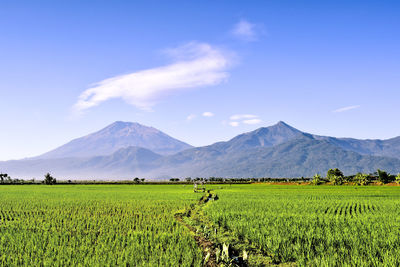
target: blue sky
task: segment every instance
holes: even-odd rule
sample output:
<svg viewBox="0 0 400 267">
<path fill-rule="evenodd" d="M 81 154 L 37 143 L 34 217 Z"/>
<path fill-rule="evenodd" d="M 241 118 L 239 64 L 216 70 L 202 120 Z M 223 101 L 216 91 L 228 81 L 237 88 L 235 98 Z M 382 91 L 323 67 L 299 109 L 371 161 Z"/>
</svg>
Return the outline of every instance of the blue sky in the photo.
<svg viewBox="0 0 400 267">
<path fill-rule="evenodd" d="M 227 140 L 243 132 L 270 125 L 282 120 L 301 130 L 324 135 L 361 138 L 388 138 L 400 135 L 399 115 L 400 83 L 400 5 L 398 1 L 143 1 L 14 1 L 2 0 L 0 4 L 0 115 L 0 160 L 17 159 L 41 154 L 70 140 L 100 129 L 116 120 L 133 121 L 158 128 L 174 137 L 194 145 L 205 145 L 218 141 Z"/>
</svg>

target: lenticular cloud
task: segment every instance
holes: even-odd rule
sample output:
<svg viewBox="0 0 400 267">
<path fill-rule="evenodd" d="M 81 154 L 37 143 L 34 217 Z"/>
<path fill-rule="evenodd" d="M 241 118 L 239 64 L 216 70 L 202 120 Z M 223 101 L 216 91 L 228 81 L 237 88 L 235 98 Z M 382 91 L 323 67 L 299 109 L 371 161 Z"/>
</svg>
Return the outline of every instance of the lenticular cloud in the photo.
<svg viewBox="0 0 400 267">
<path fill-rule="evenodd" d="M 76 111 L 82 111 L 98 105 L 107 100 L 114 98 L 121 98 L 130 104 L 142 109 L 149 109 L 163 96 L 174 91 L 183 90 L 198 87 L 215 85 L 224 81 L 228 76 L 227 70 L 230 64 L 229 57 L 220 50 L 208 44 L 192 42 L 183 46 L 173 49 L 166 52 L 173 57 L 174 62 L 168 65 L 140 71 L 107 79 L 94 84 L 94 86 L 86 90 L 80 95 L 78 100 L 74 107 Z"/>
</svg>

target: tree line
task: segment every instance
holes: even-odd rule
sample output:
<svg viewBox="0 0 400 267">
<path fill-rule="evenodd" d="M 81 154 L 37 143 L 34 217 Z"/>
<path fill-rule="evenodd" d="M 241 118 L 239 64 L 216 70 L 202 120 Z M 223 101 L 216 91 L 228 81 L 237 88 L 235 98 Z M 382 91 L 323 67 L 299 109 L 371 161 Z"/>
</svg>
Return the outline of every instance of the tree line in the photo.
<svg viewBox="0 0 400 267">
<path fill-rule="evenodd" d="M 0 184 L 36 184 L 37 182 L 34 178 L 29 180 L 18 179 L 16 178 L 12 179 L 7 173 L 0 173 Z M 40 181 L 40 183 L 51 185 L 56 184 L 57 182 L 57 180 L 49 173 L 48 173 L 44 176 L 44 180 Z"/>
<path fill-rule="evenodd" d="M 312 184 L 317 185 L 329 182 L 334 185 L 340 185 L 348 183 L 352 183 L 358 185 L 367 185 L 375 181 L 384 184 L 395 182 L 400 183 L 400 172 L 397 176 L 389 173 L 383 170 L 378 169 L 376 172 L 368 174 L 364 173 L 358 173 L 354 175 L 345 176 L 342 171 L 337 168 L 333 169 L 329 169 L 327 173 L 326 178 L 322 178 L 321 174 L 316 174 L 313 178 L 311 182 Z"/>
<path fill-rule="evenodd" d="M 326 178 L 318 174 L 311 178 L 300 177 L 302 178 L 272 178 L 268 177 L 260 178 L 235 178 L 213 177 L 203 178 L 205 177 L 187 177 L 183 179 L 177 178 L 170 178 L 169 183 L 241 183 L 264 182 L 309 182 L 314 185 L 318 185 L 328 183 L 335 185 L 350 184 L 363 185 L 367 185 L 373 182 L 377 182 L 384 184 L 395 182 L 400 183 L 400 172 L 397 176 L 389 173 L 383 170 L 378 169 L 376 172 L 367 174 L 365 173 L 358 173 L 354 175 L 345 176 L 341 170 L 337 168 L 327 170 Z M 7 173 L 0 173 L 0 184 L 36 184 L 40 183 L 49 185 L 53 185 L 57 183 L 57 180 L 49 172 L 45 175 L 43 180 L 36 181 L 35 179 L 26 180 L 20 179 L 12 179 Z M 102 182 L 111 184 L 118 183 L 133 183 L 137 184 L 142 183 L 158 183 L 153 181 L 147 181 L 143 178 L 136 177 L 130 181 L 124 181 Z M 98 181 L 94 180 L 92 181 L 83 181 L 86 183 L 98 183 Z M 67 182 L 63 181 L 63 184 L 67 183 L 70 184 L 77 183 L 69 180 Z"/>
</svg>

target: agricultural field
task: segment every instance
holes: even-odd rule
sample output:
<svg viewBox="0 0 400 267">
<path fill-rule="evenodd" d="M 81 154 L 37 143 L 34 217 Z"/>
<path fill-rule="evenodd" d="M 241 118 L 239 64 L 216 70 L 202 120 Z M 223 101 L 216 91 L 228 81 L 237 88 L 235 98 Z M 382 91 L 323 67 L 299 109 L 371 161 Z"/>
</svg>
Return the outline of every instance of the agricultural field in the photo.
<svg viewBox="0 0 400 267">
<path fill-rule="evenodd" d="M 0 186 L 0 266 L 22 265 L 27 266 L 94 266 L 127 266 L 200 266 L 203 259 L 202 252 L 197 246 L 195 241 L 186 229 L 174 219 L 174 212 L 187 207 L 199 197 L 184 186 L 166 185 L 153 186 L 149 185 L 132 186 L 126 185 L 63 185 L 49 186 L 31 185 Z"/>
<path fill-rule="evenodd" d="M 302 266 L 333 266 L 337 265 L 368 266 L 400 266 L 400 186 L 369 186 L 365 187 L 349 186 L 268 185 L 259 184 L 257 185 L 241 185 L 223 186 L 218 192 L 219 200 L 205 207 L 205 214 L 213 223 L 217 227 L 233 236 L 238 240 L 245 240 L 264 254 L 269 256 L 272 264 L 284 264 L 295 263 Z"/>
<path fill-rule="evenodd" d="M 152 266 L 197 266 L 243 265 L 255 266 L 276 265 L 325 266 L 350 265 L 355 266 L 400 266 L 400 186 L 330 186 L 253 184 L 241 185 L 206 185 L 211 193 L 194 193 L 191 185 L 171 185 L 40 185 L 0 186 L 0 265 L 97 265 Z"/>
</svg>

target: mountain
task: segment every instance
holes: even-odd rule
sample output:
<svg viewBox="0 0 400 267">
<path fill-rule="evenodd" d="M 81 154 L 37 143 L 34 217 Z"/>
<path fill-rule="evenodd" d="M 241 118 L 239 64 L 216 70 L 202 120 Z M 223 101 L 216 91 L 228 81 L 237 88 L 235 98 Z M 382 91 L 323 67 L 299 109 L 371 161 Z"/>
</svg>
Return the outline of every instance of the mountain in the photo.
<svg viewBox="0 0 400 267">
<path fill-rule="evenodd" d="M 220 147 L 226 151 L 230 151 L 234 152 L 241 151 L 256 147 L 270 147 L 284 143 L 288 141 L 301 135 L 302 132 L 290 126 L 284 122 L 281 121 L 276 124 L 272 126 L 268 127 L 263 127 L 251 132 L 245 133 L 238 136 L 232 139 L 227 142 L 221 142 L 213 145 L 213 147 Z"/>
<path fill-rule="evenodd" d="M 158 159 L 158 167 L 150 173 L 155 176 L 166 174 L 177 177 L 192 176 L 198 176 L 207 177 L 211 176 L 222 177 L 292 177 L 311 176 L 317 173 L 325 173 L 330 168 L 338 167 L 347 174 L 351 174 L 359 172 L 372 172 L 379 168 L 384 169 L 392 173 L 400 172 L 400 159 L 370 155 L 363 155 L 350 150 L 346 150 L 333 144 L 327 140 L 319 140 L 310 134 L 298 132 L 285 142 L 280 142 L 276 145 L 257 145 L 243 149 L 234 149 L 233 144 L 237 144 L 236 148 L 242 148 L 247 142 L 237 142 L 238 138 L 204 147 L 189 149 L 176 154 Z M 256 140 L 260 132 L 269 132 L 257 130 L 246 134 L 245 140 Z M 277 126 L 272 126 L 269 130 L 275 130 Z"/>
<path fill-rule="evenodd" d="M 145 148 L 137 147 L 128 147 L 120 149 L 112 154 L 105 156 L 98 156 L 86 158 L 71 158 L 35 159 L 16 160 L 3 162 L 0 162 L 0 170 L 8 173 L 15 177 L 25 178 L 29 179 L 34 177 L 41 178 L 45 173 L 50 172 L 57 177 L 63 177 L 66 179 L 109 179 L 114 177 L 121 178 L 132 178 L 132 175 L 143 175 L 154 168 L 154 162 L 163 157 Z"/>
<path fill-rule="evenodd" d="M 272 147 L 262 147 L 254 148 L 238 153 L 233 152 L 223 153 L 210 149 L 191 149 L 192 153 L 185 151 L 169 157 L 167 163 L 162 165 L 162 173 L 169 173 L 170 176 L 200 176 L 207 177 L 211 176 L 234 177 L 310 177 L 316 173 L 325 174 L 328 169 L 334 167 L 338 167 L 347 174 L 351 174 L 359 172 L 373 172 L 379 168 L 384 169 L 392 173 L 397 173 L 400 169 L 400 159 L 366 155 L 362 155 L 352 151 L 348 151 L 334 145 L 326 141 L 316 140 L 311 136 L 305 134 L 289 141 Z"/>
<path fill-rule="evenodd" d="M 329 142 L 344 149 L 356 152 L 365 155 L 374 155 L 379 156 L 400 158 L 400 137 L 384 140 L 362 140 L 350 138 L 340 138 L 321 136 L 314 135 L 315 138 L 319 140 L 324 140 Z"/>
<path fill-rule="evenodd" d="M 145 148 L 151 150 L 156 153 L 164 155 L 173 154 L 192 147 L 192 146 L 173 138 L 162 132 L 152 127 L 149 127 L 136 123 L 118 121 L 99 131 L 74 140 L 40 156 L 36 159 L 49 159 L 75 157 L 80 158 L 104 155 L 109 155 L 122 148 L 133 146 Z"/>
<path fill-rule="evenodd" d="M 296 129 L 283 122 L 239 135 L 225 142 L 220 142 L 207 146 L 193 148 L 185 144 L 188 148 L 173 154 L 166 155 L 165 150 L 161 145 L 169 142 L 160 142 L 158 137 L 166 135 L 155 129 L 132 123 L 117 122 L 94 134 L 76 140 L 58 149 L 52 159 L 46 157 L 17 161 L 0 162 L 0 169 L 16 177 L 40 177 L 47 172 L 51 172 L 54 176 L 66 179 L 130 179 L 137 176 L 153 179 L 158 178 L 195 176 L 208 177 L 212 176 L 221 177 L 310 177 L 316 173 L 325 174 L 329 168 L 339 168 L 346 174 L 353 174 L 359 172 L 372 172 L 379 168 L 392 173 L 400 173 L 400 137 L 384 140 L 361 140 L 349 138 L 339 138 L 309 134 Z M 126 137 L 131 135 L 130 140 L 140 140 L 143 147 L 127 145 Z M 146 139 L 141 136 L 155 136 L 153 144 L 153 139 Z M 84 150 L 97 155 L 89 156 Z M 167 136 L 167 140 L 179 141 Z M 105 150 L 114 152 L 106 155 Z M 164 153 L 154 153 L 158 150 Z M 158 146 L 153 145 L 158 142 Z"/>
</svg>

